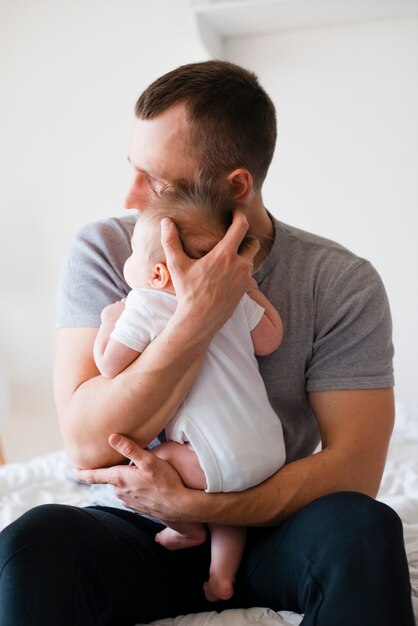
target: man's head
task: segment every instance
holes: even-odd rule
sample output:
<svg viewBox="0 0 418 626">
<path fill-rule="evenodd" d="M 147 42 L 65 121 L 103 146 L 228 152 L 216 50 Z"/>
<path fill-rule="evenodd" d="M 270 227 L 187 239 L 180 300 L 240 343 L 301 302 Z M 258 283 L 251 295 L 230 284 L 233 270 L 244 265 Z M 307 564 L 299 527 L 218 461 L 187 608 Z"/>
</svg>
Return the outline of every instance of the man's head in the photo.
<svg viewBox="0 0 418 626">
<path fill-rule="evenodd" d="M 169 217 L 176 225 L 185 252 L 192 258 L 200 258 L 206 254 L 222 239 L 232 222 L 232 214 L 237 204 L 230 196 L 226 196 L 210 182 L 198 177 L 193 183 L 179 181 L 177 185 L 163 190 L 160 195 L 156 195 L 150 200 L 147 210 L 141 214 L 135 226 L 132 242 L 132 254 L 126 262 L 124 271 L 126 280 L 131 287 L 149 287 L 166 290 L 170 286 L 170 277 L 165 264 L 165 254 L 161 243 L 160 224 L 163 217 Z"/>
<path fill-rule="evenodd" d="M 145 201 L 146 184 L 149 190 L 154 186 L 158 193 L 165 183 L 172 183 L 181 178 L 192 180 L 197 171 L 202 171 L 206 177 L 216 181 L 225 179 L 235 171 L 243 170 L 249 173 L 255 191 L 261 188 L 273 155 L 276 138 L 276 118 L 274 104 L 259 83 L 255 74 L 233 64 L 222 61 L 210 61 L 182 66 L 166 74 L 151 84 L 140 96 L 135 108 L 136 118 L 129 159 L 138 173 L 136 205 L 140 196 Z M 132 204 L 135 198 L 131 191 L 126 203 L 127 208 L 143 208 Z"/>
</svg>

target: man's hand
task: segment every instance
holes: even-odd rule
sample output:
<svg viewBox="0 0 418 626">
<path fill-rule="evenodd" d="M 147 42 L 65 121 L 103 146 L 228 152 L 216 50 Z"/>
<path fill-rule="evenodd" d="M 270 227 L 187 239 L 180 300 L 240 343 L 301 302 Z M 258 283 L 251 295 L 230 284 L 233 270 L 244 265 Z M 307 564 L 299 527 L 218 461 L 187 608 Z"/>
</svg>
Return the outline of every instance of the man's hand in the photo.
<svg viewBox="0 0 418 626">
<path fill-rule="evenodd" d="M 200 259 L 192 259 L 184 253 L 178 232 L 171 220 L 164 218 L 161 223 L 161 240 L 178 301 L 178 311 L 184 311 L 189 325 L 195 321 L 201 331 L 213 335 L 225 322 L 230 317 L 247 288 L 250 271 L 252 267 L 254 258 L 259 249 L 259 242 L 254 238 L 249 237 L 245 247 L 240 246 L 248 230 L 248 223 L 243 211 L 235 210 L 233 217 L 233 222 L 223 238 L 210 252 Z M 203 327 L 202 320 L 206 320 Z"/>
<path fill-rule="evenodd" d="M 109 438 L 110 445 L 119 453 L 134 463 L 134 465 L 119 465 L 108 468 L 89 470 L 74 469 L 78 479 L 84 482 L 94 484 L 111 484 L 115 487 L 117 497 L 129 508 L 138 513 L 144 513 L 160 519 L 175 521 L 181 519 L 180 495 L 186 490 L 177 471 L 169 464 L 148 451 L 144 450 L 127 437 L 117 434 L 112 434 Z"/>
</svg>

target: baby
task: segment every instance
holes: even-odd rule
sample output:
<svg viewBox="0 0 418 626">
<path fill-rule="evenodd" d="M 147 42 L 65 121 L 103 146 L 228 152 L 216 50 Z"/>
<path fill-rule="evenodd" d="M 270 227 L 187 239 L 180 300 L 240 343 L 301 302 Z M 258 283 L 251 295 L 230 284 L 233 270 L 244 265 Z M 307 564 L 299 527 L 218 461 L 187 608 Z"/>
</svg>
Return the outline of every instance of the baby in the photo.
<svg viewBox="0 0 418 626">
<path fill-rule="evenodd" d="M 230 318 L 212 339 L 204 364 L 192 388 L 165 430 L 167 441 L 152 449 L 153 453 L 170 463 L 180 475 L 186 486 L 211 492 L 241 491 L 264 481 L 285 463 L 285 450 L 280 420 L 271 407 L 255 356 L 271 354 L 281 344 L 283 330 L 280 315 L 258 288 L 256 281 L 249 274 L 249 288 Z M 160 222 L 163 217 L 170 217 L 177 226 L 185 252 L 192 258 L 199 258 L 211 250 L 223 236 L 231 223 L 234 204 L 207 184 L 184 184 L 169 189 L 151 201 L 149 206 L 136 222 L 132 238 L 132 253 L 125 263 L 124 276 L 131 289 L 125 302 L 118 302 L 108 306 L 102 311 L 101 322 L 94 348 L 96 365 L 104 377 L 114 377 L 136 359 L 165 326 L 174 312 L 177 302 L 160 239 Z M 228 600 L 233 594 L 233 586 L 245 544 L 245 528 L 210 524 L 211 546 L 211 562 L 208 582 L 203 586 L 208 601 Z M 199 545 L 206 540 L 206 526 L 199 524 L 166 522 L 167 527 L 156 535 L 156 541 L 171 550 Z"/>
</svg>

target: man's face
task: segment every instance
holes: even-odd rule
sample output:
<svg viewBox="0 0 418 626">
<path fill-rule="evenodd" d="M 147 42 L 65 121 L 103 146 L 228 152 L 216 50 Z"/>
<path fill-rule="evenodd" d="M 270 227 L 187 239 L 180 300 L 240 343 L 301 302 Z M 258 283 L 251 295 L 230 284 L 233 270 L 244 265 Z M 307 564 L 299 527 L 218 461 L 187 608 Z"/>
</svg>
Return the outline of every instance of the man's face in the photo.
<svg viewBox="0 0 418 626">
<path fill-rule="evenodd" d="M 180 104 L 172 107 L 160 115 L 152 119 L 146 120 L 136 118 L 134 124 L 131 144 L 128 158 L 134 170 L 134 178 L 125 200 L 125 208 L 136 209 L 141 212 L 146 208 L 148 200 L 153 193 L 160 193 L 163 187 L 180 178 L 191 180 L 196 172 L 197 164 L 187 151 L 188 124 L 184 105 Z"/>
</svg>

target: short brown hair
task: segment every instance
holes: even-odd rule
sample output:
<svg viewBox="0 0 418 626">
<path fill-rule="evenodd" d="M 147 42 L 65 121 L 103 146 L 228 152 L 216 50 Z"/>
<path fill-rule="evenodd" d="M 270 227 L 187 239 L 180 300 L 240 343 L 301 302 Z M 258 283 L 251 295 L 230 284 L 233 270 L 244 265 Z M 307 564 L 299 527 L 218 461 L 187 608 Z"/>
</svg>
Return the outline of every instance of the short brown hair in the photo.
<svg viewBox="0 0 418 626">
<path fill-rule="evenodd" d="M 138 118 L 149 119 L 157 116 L 172 106 L 181 103 L 186 104 L 190 133 L 188 140 L 189 148 L 205 174 L 215 180 L 239 167 L 244 167 L 252 173 L 255 189 L 261 188 L 273 156 L 277 136 L 275 107 L 272 101 L 260 84 L 255 74 L 237 65 L 224 61 L 215 60 L 205 62 L 183 65 L 167 73 L 152 83 L 141 95 L 136 104 L 135 113 Z"/>
</svg>

